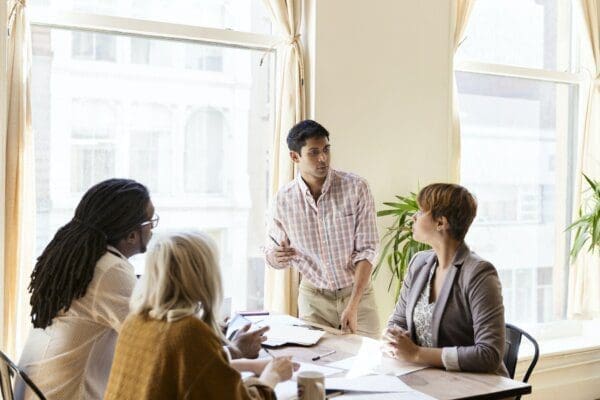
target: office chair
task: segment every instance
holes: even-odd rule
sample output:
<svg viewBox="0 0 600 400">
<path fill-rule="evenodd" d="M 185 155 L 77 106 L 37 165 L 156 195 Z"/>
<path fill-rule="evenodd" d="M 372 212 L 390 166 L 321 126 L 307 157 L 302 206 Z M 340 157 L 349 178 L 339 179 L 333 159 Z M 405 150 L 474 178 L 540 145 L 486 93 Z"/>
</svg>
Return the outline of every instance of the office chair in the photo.
<svg viewBox="0 0 600 400">
<path fill-rule="evenodd" d="M 527 383 L 530 376 L 539 358 L 539 347 L 537 341 L 529 334 L 523 330 L 511 324 L 505 324 L 506 330 L 506 347 L 504 355 L 504 363 L 509 373 L 510 378 L 514 379 L 519 350 L 522 338 L 524 336 L 534 345 L 534 355 L 523 378 L 523 382 Z M 515 399 L 519 400 L 520 396 Z"/>
<path fill-rule="evenodd" d="M 0 391 L 3 400 L 14 400 L 14 395 L 12 387 L 12 379 L 16 374 L 23 380 L 28 388 L 36 394 L 39 399 L 46 400 L 45 397 L 40 390 L 23 371 L 8 358 L 4 353 L 0 351 Z"/>
</svg>

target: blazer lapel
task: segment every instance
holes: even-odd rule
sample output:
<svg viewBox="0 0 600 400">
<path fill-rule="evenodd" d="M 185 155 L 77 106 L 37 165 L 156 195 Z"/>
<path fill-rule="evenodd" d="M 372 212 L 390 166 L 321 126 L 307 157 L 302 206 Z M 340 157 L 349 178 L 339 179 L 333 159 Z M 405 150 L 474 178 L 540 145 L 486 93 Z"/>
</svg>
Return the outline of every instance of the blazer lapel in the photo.
<svg viewBox="0 0 600 400">
<path fill-rule="evenodd" d="M 449 270 L 435 304 L 432 317 L 431 326 L 433 347 L 438 347 L 439 329 L 442 317 L 447 304 L 448 299 L 454 285 L 459 269 L 462 265 L 466 256 L 471 252 L 464 242 L 457 250 Z"/>
<path fill-rule="evenodd" d="M 435 253 L 432 252 L 431 256 L 426 260 L 422 266 L 418 268 L 417 275 L 412 284 L 407 301 L 406 309 L 407 327 L 413 338 L 415 338 L 415 331 L 413 325 L 413 310 L 427 282 L 429 276 L 429 272 L 433 266 L 436 259 Z"/>
</svg>

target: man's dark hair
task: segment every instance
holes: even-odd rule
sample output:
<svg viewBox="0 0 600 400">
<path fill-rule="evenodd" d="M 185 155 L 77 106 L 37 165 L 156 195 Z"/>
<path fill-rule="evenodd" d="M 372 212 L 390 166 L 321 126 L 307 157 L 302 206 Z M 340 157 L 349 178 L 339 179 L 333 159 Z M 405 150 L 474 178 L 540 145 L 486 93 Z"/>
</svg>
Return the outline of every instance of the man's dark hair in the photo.
<svg viewBox="0 0 600 400">
<path fill-rule="evenodd" d="M 300 122 L 293 126 L 290 130 L 287 137 L 287 142 L 289 150 L 297 152 L 299 155 L 301 152 L 301 148 L 306 145 L 306 141 L 311 138 L 319 138 L 324 137 L 329 140 L 329 132 L 321 125 L 315 121 L 307 119 Z"/>
<path fill-rule="evenodd" d="M 59 312 L 68 310 L 73 300 L 83 297 L 93 277 L 96 263 L 105 254 L 107 244 L 115 245 L 147 220 L 146 210 L 150 199 L 149 192 L 145 186 L 133 180 L 127 179 L 110 179 L 99 183 L 89 189 L 84 195 L 77 207 L 73 219 L 58 230 L 54 237 L 38 258 L 31 276 L 31 281 L 28 289 L 31 294 L 31 318 L 34 328 L 45 328 L 50 325 Z"/>
</svg>

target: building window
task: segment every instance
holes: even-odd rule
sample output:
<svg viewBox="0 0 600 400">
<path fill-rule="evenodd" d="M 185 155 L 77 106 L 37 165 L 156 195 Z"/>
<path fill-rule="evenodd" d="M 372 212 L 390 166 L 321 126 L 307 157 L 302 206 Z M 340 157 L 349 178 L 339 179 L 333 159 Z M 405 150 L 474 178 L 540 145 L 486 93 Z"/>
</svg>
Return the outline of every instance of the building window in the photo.
<svg viewBox="0 0 600 400">
<path fill-rule="evenodd" d="M 553 272 L 566 272 L 568 256 L 569 239 L 564 231 L 572 208 L 567 192 L 573 172 L 579 89 L 577 76 L 578 60 L 573 56 L 580 53 L 573 43 L 577 43 L 570 1 L 493 0 L 476 3 L 470 18 L 464 40 L 457 52 L 455 64 L 461 127 L 461 182 L 477 196 L 479 204 L 478 215 L 466 239 L 472 249 L 491 261 L 499 271 L 502 282 L 507 321 L 522 325 L 565 319 L 566 297 L 564 285 L 552 281 Z"/>
<path fill-rule="evenodd" d="M 72 55 L 74 59 L 90 60 L 114 62 L 116 59 L 116 42 L 114 37 L 106 34 L 86 32 L 72 32 Z"/>
<path fill-rule="evenodd" d="M 223 183 L 224 129 L 224 118 L 222 112 L 212 109 L 204 109 L 193 113 L 186 124 L 185 137 L 185 148 L 184 152 L 186 177 L 185 182 L 185 192 L 215 194 L 223 192 Z"/>
<path fill-rule="evenodd" d="M 172 193 L 171 186 L 173 180 L 172 150 L 173 138 L 172 116 L 169 109 L 163 105 L 136 104 L 132 108 L 129 135 L 129 172 L 131 176 L 136 176 L 140 181 L 145 183 L 154 194 Z"/>
<path fill-rule="evenodd" d="M 223 50 L 224 49 L 212 46 L 192 45 L 186 45 L 186 68 L 208 71 L 219 72 L 223 70 Z"/>
</svg>

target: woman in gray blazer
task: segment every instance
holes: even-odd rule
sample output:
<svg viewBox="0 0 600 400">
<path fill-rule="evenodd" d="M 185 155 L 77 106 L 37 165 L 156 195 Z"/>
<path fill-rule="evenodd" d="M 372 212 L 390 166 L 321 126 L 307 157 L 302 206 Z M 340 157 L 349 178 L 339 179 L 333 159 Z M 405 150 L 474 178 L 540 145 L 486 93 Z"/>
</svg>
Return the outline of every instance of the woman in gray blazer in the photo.
<svg viewBox="0 0 600 400">
<path fill-rule="evenodd" d="M 473 196 L 462 186 L 451 184 L 432 184 L 422 189 L 417 198 L 419 210 L 414 217 L 413 239 L 431 246 L 432 250 L 420 252 L 413 257 L 403 283 L 399 299 L 383 337 L 384 351 L 391 356 L 426 365 L 460 371 L 487 372 L 508 376 L 503 360 L 505 340 L 505 324 L 500 281 L 493 265 L 470 250 L 464 242 L 464 238 L 476 214 L 477 204 Z"/>
</svg>

